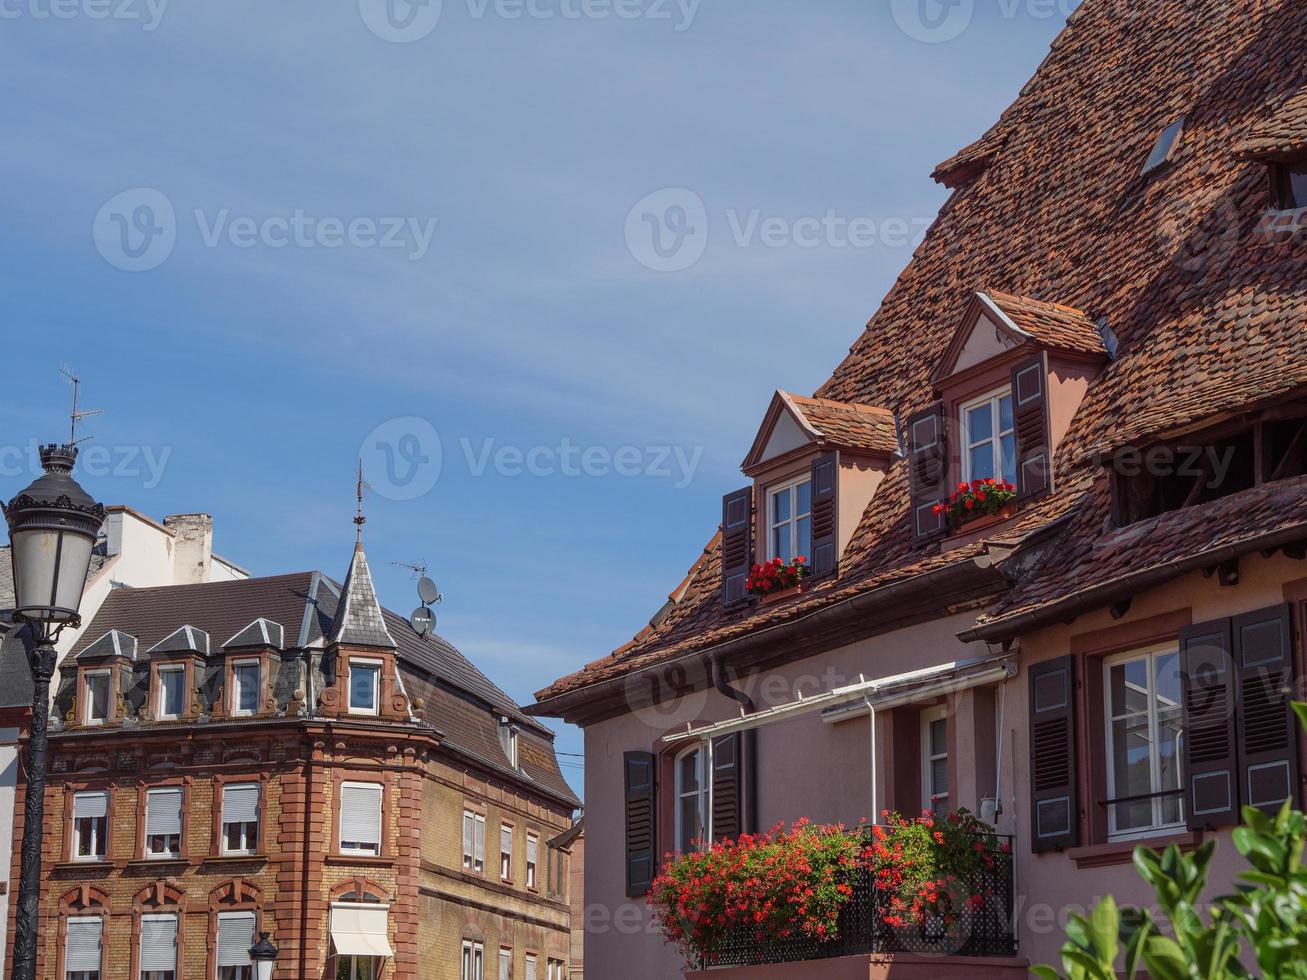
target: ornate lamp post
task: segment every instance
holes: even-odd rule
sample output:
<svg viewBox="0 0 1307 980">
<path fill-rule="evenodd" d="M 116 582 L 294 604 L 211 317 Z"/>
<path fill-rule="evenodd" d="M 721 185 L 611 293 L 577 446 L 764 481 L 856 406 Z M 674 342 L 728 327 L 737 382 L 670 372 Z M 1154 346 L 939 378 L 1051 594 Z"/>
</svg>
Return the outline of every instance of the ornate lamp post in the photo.
<svg viewBox="0 0 1307 980">
<path fill-rule="evenodd" d="M 271 980 L 276 958 L 279 952 L 278 948 L 270 942 L 268 932 L 261 932 L 259 941 L 248 951 L 255 969 L 255 980 Z"/>
<path fill-rule="evenodd" d="M 93 548 L 105 516 L 104 506 L 94 501 L 70 476 L 78 453 L 74 444 L 42 446 L 40 457 L 45 473 L 2 508 L 9 530 L 15 592 L 14 622 L 29 624 L 34 643 L 28 655 L 34 685 L 31 728 L 26 763 L 27 778 L 13 965 L 14 980 L 35 980 L 37 952 L 50 682 L 55 668 L 56 654 L 53 644 L 64 627 L 80 625 L 79 609 Z"/>
</svg>

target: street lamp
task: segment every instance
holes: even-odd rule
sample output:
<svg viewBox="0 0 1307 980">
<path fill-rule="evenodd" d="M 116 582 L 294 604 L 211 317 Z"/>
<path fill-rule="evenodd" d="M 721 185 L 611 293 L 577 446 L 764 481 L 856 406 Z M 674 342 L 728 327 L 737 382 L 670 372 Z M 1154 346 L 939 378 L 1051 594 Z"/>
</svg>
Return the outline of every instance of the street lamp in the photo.
<svg viewBox="0 0 1307 980">
<path fill-rule="evenodd" d="M 255 980 L 271 980 L 274 968 L 274 962 L 279 952 L 278 948 L 269 942 L 269 932 L 260 932 L 260 939 L 248 952 L 255 968 Z"/>
<path fill-rule="evenodd" d="M 45 473 L 2 508 L 8 525 L 15 595 L 14 622 L 28 624 L 34 641 L 27 655 L 34 684 L 31 729 L 28 743 L 27 774 L 19 890 L 13 958 L 13 980 L 35 980 L 40 900 L 41 859 L 50 685 L 57 657 L 53 644 L 64 627 L 80 625 L 79 607 L 89 569 L 92 550 L 105 516 L 104 506 L 94 501 L 70 476 L 78 453 L 75 444 L 41 446 L 40 459 Z"/>
</svg>

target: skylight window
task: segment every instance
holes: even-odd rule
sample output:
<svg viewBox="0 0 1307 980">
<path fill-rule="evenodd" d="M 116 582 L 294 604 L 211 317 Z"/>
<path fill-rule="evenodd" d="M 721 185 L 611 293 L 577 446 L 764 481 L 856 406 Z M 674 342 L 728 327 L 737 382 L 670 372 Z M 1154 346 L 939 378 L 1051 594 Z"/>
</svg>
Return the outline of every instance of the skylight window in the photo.
<svg viewBox="0 0 1307 980">
<path fill-rule="evenodd" d="M 1295 210 L 1307 207 L 1307 161 L 1296 162 L 1275 165 L 1272 169 L 1272 178 L 1274 190 L 1275 206 L 1281 210 Z"/>
<path fill-rule="evenodd" d="M 1178 146 L 1185 120 L 1181 118 L 1170 125 L 1160 134 L 1149 157 L 1142 170 L 1142 175 L 1149 175 L 1171 161 Z"/>
</svg>

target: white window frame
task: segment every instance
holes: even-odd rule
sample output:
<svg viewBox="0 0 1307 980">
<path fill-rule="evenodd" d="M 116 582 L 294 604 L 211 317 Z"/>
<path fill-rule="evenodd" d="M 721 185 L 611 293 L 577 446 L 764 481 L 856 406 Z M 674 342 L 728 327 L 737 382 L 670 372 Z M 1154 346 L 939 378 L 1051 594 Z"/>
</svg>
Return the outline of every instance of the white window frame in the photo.
<svg viewBox="0 0 1307 980">
<path fill-rule="evenodd" d="M 220 966 L 216 967 L 216 980 L 255 980 L 253 961 L 247 964 Z M 232 917 L 249 917 L 252 913 L 246 911 L 237 911 L 233 912 L 219 912 L 216 917 L 219 933 L 221 933 L 222 920 Z M 257 926 L 257 918 L 255 918 L 254 936 L 256 941 L 258 937 Z"/>
<path fill-rule="evenodd" d="M 698 797 L 700 826 L 699 835 L 706 839 L 710 831 L 708 824 L 708 815 L 710 803 L 709 792 L 708 753 L 705 744 L 699 743 L 679 753 L 674 759 L 675 840 L 676 850 L 686 854 L 693 850 L 692 841 L 686 838 L 681 805 L 683 799 Z M 682 761 L 695 753 L 698 757 L 697 765 L 699 781 L 699 789 L 684 790 L 682 783 Z"/>
<path fill-rule="evenodd" d="M 799 551 L 799 543 L 797 539 L 799 521 L 806 517 L 809 521 L 809 527 L 811 535 L 811 493 L 809 510 L 803 513 L 798 513 L 798 488 L 805 484 L 811 484 L 811 473 L 806 473 L 767 489 L 765 521 L 768 560 L 779 556 L 776 547 L 776 531 L 783 527 L 787 528 L 792 557 L 811 557 Z M 785 521 L 774 521 L 774 499 L 782 494 L 788 494 L 790 499 L 789 516 Z"/>
<path fill-rule="evenodd" d="M 498 958 L 498 980 L 512 980 L 512 966 L 513 952 L 511 948 L 507 947 L 500 947 Z"/>
<path fill-rule="evenodd" d="M 146 789 L 146 799 L 145 814 L 146 826 L 143 843 L 143 852 L 147 860 L 180 860 L 182 840 L 186 830 L 185 810 L 186 804 L 186 796 L 184 787 L 170 785 Z M 148 830 L 150 802 L 155 795 L 178 793 L 180 797 L 181 828 L 177 835 L 150 834 Z M 176 838 L 176 848 L 157 851 L 152 850 L 151 837 Z"/>
<path fill-rule="evenodd" d="M 338 962 L 336 971 L 331 980 L 340 974 L 340 966 L 345 964 L 349 980 L 375 980 L 378 974 L 377 965 L 377 957 L 357 955 L 350 954 L 343 957 L 343 964 Z"/>
<path fill-rule="evenodd" d="M 385 789 L 382 783 L 346 780 L 340 783 L 340 791 L 342 798 L 347 788 L 364 788 L 376 795 L 378 834 L 378 839 L 375 843 L 362 841 L 347 841 L 343 839 L 344 810 L 342 803 L 341 811 L 337 816 L 337 837 L 340 853 L 346 855 L 359 855 L 375 857 L 381 854 L 386 831 L 385 808 Z"/>
<path fill-rule="evenodd" d="M 348 713 L 352 715 L 376 716 L 380 714 L 381 675 L 384 664 L 383 660 L 363 658 L 349 658 L 349 682 L 347 694 L 348 704 Z M 356 667 L 370 672 L 373 678 L 371 707 L 356 707 L 353 698 L 354 689 L 353 684 Z"/>
<path fill-rule="evenodd" d="M 538 975 L 538 957 L 534 954 L 527 954 L 525 958 L 525 963 L 524 980 L 539 980 Z"/>
<path fill-rule="evenodd" d="M 515 828 L 511 823 L 503 822 L 501 826 L 500 845 L 500 876 L 502 881 L 511 882 L 513 878 L 512 856 L 515 839 Z M 507 834 L 507 850 L 505 850 L 505 834 Z"/>
<path fill-rule="evenodd" d="M 261 661 L 257 659 L 245 659 L 232 662 L 232 686 L 230 707 L 232 717 L 250 717 L 257 714 L 259 699 L 263 682 Z M 251 709 L 243 709 L 239 707 L 244 686 L 240 679 L 242 668 L 254 667 L 255 675 L 255 707 Z"/>
<path fill-rule="evenodd" d="M 102 726 L 108 723 L 113 711 L 112 696 L 113 698 L 112 669 L 105 668 L 85 671 L 83 681 L 83 689 L 86 702 L 83 709 L 83 724 L 90 726 Z M 105 701 L 105 715 L 101 719 L 92 715 L 94 699 L 91 695 L 91 682 L 93 678 L 104 678 L 106 692 Z"/>
<path fill-rule="evenodd" d="M 527 843 L 526 858 L 526 888 L 533 890 L 538 890 L 538 864 L 540 837 L 537 833 L 528 833 L 526 839 Z M 535 858 L 531 857 L 534 852 Z"/>
<path fill-rule="evenodd" d="M 100 930 L 100 958 L 101 968 L 104 964 L 105 928 L 106 915 L 94 914 L 70 916 L 67 921 L 70 928 L 74 922 L 98 922 Z M 65 968 L 64 975 L 64 980 L 97 980 L 101 975 L 101 969 L 72 971 Z M 68 957 L 68 938 L 66 934 L 63 940 L 64 946 L 65 962 Z"/>
<path fill-rule="evenodd" d="M 262 803 L 262 786 L 258 783 L 227 783 L 222 786 L 219 800 L 220 832 L 221 836 L 220 851 L 223 855 L 246 856 L 256 854 L 258 846 Z M 225 805 L 225 794 L 228 789 L 252 785 L 258 793 L 259 802 L 252 831 L 248 821 L 226 821 L 223 809 Z M 240 824 L 240 838 L 246 845 L 242 848 L 233 848 L 229 846 L 228 826 Z"/>
<path fill-rule="evenodd" d="M 186 687 L 185 683 L 186 669 L 185 664 L 165 664 L 159 666 L 157 670 L 156 691 L 156 717 L 160 720 L 178 720 L 185 713 Z M 177 712 L 168 712 L 165 682 L 165 675 L 180 675 L 182 679 L 181 698 L 182 702 Z"/>
<path fill-rule="evenodd" d="M 1012 434 L 1015 442 L 1015 400 L 1011 385 L 1005 385 L 960 405 L 959 413 L 959 430 L 962 436 L 961 457 L 962 482 L 970 483 L 976 477 L 971 474 L 971 450 L 987 443 L 991 443 L 994 465 L 994 479 L 1009 482 L 1016 482 L 1016 472 L 1010 475 L 1002 473 L 1002 440 L 1005 435 Z M 970 412 L 987 404 L 990 405 L 992 426 L 990 439 L 972 441 L 968 420 Z M 1002 429 L 1000 402 L 1005 397 L 1013 398 L 1013 426 L 1009 429 Z"/>
<path fill-rule="evenodd" d="M 73 838 L 70 859 L 76 863 L 99 863 L 105 860 L 107 853 L 107 840 L 109 832 L 109 822 L 107 814 L 104 818 L 93 817 L 73 818 Z M 80 855 L 83 836 L 84 824 L 88 825 L 92 846 L 88 855 Z M 108 790 L 74 793 L 74 807 L 78 796 L 105 796 L 107 810 L 108 800 Z M 103 827 L 97 827 L 102 822 Z"/>
<path fill-rule="evenodd" d="M 470 810 L 464 810 L 463 818 L 464 838 L 464 843 L 470 843 L 471 849 L 470 854 L 465 847 L 463 857 L 463 868 L 477 874 L 485 874 L 486 815 Z M 469 821 L 471 825 L 471 836 L 467 834 Z"/>
<path fill-rule="evenodd" d="M 1103 718 L 1107 800 L 1116 799 L 1113 733 L 1113 722 L 1118 719 L 1113 710 L 1110 681 L 1112 666 L 1147 658 L 1149 679 L 1148 715 L 1150 755 L 1150 793 L 1161 792 L 1160 779 L 1156 662 L 1158 655 L 1177 654 L 1177 644 L 1162 644 L 1106 657 L 1103 662 Z M 1179 800 L 1179 821 L 1167 824 L 1160 819 L 1165 798 L 1152 799 L 1153 822 L 1150 826 L 1117 832 L 1115 828 L 1117 818 L 1115 806 L 1108 806 L 1108 840 L 1114 842 L 1161 836 L 1184 832 L 1187 827 L 1185 812 L 1188 802 L 1186 794 L 1178 793 L 1170 798 Z M 1176 761 L 1180 788 L 1184 787 L 1183 755 L 1177 750 Z M 1124 718 L 1138 711 L 1120 715 Z"/>
<path fill-rule="evenodd" d="M 153 971 L 139 970 L 139 980 L 161 980 L 168 977 L 177 980 L 178 974 L 177 950 L 174 946 L 174 965 L 172 970 L 160 971 Z M 179 913 L 148 913 L 140 916 L 140 922 L 143 923 L 148 920 L 163 920 L 170 919 L 175 921 L 176 935 L 180 941 L 181 934 L 182 920 Z M 141 950 L 140 941 L 138 937 L 138 955 Z"/>
<path fill-rule="evenodd" d="M 920 738 L 921 746 L 923 810 L 936 810 L 941 799 L 947 809 L 950 799 L 950 793 L 936 794 L 933 785 L 933 763 L 940 760 L 947 762 L 949 758 L 947 733 L 948 725 L 948 714 L 947 705 L 940 705 L 920 711 L 921 731 Z M 932 725 L 939 721 L 944 721 L 946 726 L 946 737 L 944 753 L 932 753 L 931 734 Z"/>
<path fill-rule="evenodd" d="M 464 940 L 461 946 L 461 980 L 484 980 L 485 951 L 483 943 Z"/>
</svg>

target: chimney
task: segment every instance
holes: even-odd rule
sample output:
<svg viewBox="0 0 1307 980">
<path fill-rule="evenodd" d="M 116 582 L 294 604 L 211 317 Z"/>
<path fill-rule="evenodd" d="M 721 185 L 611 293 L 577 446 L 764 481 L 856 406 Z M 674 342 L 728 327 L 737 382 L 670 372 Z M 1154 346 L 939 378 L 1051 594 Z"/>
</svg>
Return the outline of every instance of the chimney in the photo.
<svg viewBox="0 0 1307 980">
<path fill-rule="evenodd" d="M 213 524 L 212 517 L 207 514 L 181 514 L 164 517 L 164 524 L 175 533 L 173 548 L 173 584 L 195 584 L 209 581 L 212 552 Z"/>
</svg>

